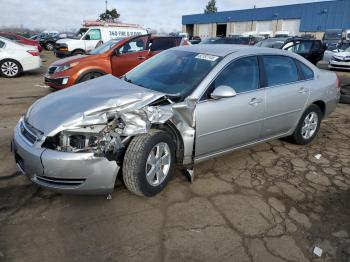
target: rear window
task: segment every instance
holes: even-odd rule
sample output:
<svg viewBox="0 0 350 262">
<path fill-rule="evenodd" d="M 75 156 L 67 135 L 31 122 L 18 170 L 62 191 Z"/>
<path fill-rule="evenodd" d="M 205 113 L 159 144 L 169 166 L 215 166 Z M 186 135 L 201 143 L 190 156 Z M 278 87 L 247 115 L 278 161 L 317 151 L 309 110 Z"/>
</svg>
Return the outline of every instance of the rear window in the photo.
<svg viewBox="0 0 350 262">
<path fill-rule="evenodd" d="M 297 61 L 297 62 L 300 67 L 303 77 L 304 81 L 305 80 L 313 79 L 314 77 L 314 73 L 312 69 L 307 66 L 303 63 L 299 61 Z"/>
<path fill-rule="evenodd" d="M 272 86 L 291 83 L 299 80 L 299 77 L 296 65 L 292 58 L 284 56 L 279 56 L 263 56 L 263 62 L 265 70 L 267 81 L 267 86 Z"/>
<path fill-rule="evenodd" d="M 176 46 L 175 39 L 167 38 L 158 38 L 154 39 L 153 38 L 151 49 L 153 51 L 160 51 L 168 49 Z"/>
</svg>

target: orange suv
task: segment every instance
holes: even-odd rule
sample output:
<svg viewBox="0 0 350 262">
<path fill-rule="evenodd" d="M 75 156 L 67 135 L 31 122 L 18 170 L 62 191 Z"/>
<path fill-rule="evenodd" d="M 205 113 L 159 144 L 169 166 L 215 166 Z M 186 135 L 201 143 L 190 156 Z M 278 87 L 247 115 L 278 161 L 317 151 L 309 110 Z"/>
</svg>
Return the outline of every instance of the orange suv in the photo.
<svg viewBox="0 0 350 262">
<path fill-rule="evenodd" d="M 45 76 L 45 84 L 55 89 L 63 89 L 78 83 L 99 77 L 106 74 L 111 74 L 117 77 L 120 77 L 147 59 L 162 51 L 182 44 L 187 45 L 188 41 L 183 41 L 181 37 L 165 36 L 167 37 L 145 35 L 131 37 L 112 39 L 93 50 L 87 55 L 79 55 L 58 60 L 50 66 Z"/>
</svg>

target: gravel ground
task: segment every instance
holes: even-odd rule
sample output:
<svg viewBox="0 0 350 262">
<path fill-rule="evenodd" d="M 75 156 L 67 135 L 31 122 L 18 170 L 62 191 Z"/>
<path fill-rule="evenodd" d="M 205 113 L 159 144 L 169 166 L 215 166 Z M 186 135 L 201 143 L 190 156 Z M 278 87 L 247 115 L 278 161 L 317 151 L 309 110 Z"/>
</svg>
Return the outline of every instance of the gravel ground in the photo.
<svg viewBox="0 0 350 262">
<path fill-rule="evenodd" d="M 41 71 L 29 74 L 17 79 L 0 79 L 0 247 L 0 261 L 187 261 L 266 261 L 270 262 L 291 261 L 337 261 L 350 262 L 350 105 L 340 105 L 330 118 L 323 121 L 319 135 L 310 146 L 297 146 L 278 140 L 235 152 L 226 156 L 208 161 L 195 167 L 196 178 L 193 184 L 189 183 L 182 174 L 177 173 L 162 193 L 152 198 L 138 197 L 128 192 L 122 184 L 118 185 L 110 201 L 101 196 L 90 197 L 62 195 L 38 188 L 30 183 L 27 178 L 17 172 L 9 148 L 13 128 L 21 114 L 38 98 L 52 92 L 42 86 L 42 75 L 54 57 L 46 52 L 42 55 L 47 61 Z M 350 73 L 338 72 L 343 83 L 350 80 Z M 312 253 L 315 246 L 323 250 L 320 258 Z"/>
</svg>

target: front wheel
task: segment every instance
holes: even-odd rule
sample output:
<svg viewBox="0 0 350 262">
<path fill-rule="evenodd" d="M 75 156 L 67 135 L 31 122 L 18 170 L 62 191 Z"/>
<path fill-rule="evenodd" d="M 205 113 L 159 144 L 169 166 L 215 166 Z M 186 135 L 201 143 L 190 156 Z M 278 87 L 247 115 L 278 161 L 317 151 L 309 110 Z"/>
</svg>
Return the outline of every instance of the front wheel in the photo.
<svg viewBox="0 0 350 262">
<path fill-rule="evenodd" d="M 175 161 L 175 145 L 170 135 L 164 131 L 152 129 L 146 134 L 139 135 L 133 138 L 128 147 L 125 154 L 123 164 L 123 179 L 126 186 L 129 190 L 137 195 L 144 196 L 154 196 L 162 190 L 168 182 L 171 177 L 173 168 Z"/>
<path fill-rule="evenodd" d="M 77 83 L 81 83 L 86 81 L 94 79 L 102 76 L 104 74 L 97 72 L 91 72 L 89 73 L 88 73 L 81 77 L 77 82 Z"/>
<path fill-rule="evenodd" d="M 49 51 L 53 51 L 54 49 L 54 44 L 50 42 L 45 44 L 45 49 Z"/>
<path fill-rule="evenodd" d="M 21 73 L 22 68 L 21 67 L 19 63 L 17 61 L 9 59 L 7 59 L 0 62 L 0 74 L 4 77 L 9 78 L 13 78 L 18 77 Z"/>
<path fill-rule="evenodd" d="M 290 136 L 292 142 L 299 145 L 304 145 L 308 144 L 314 139 L 317 134 L 319 130 L 322 117 L 322 113 L 320 109 L 317 105 L 313 104 L 307 108 L 303 114 L 294 132 L 291 137 Z"/>
</svg>

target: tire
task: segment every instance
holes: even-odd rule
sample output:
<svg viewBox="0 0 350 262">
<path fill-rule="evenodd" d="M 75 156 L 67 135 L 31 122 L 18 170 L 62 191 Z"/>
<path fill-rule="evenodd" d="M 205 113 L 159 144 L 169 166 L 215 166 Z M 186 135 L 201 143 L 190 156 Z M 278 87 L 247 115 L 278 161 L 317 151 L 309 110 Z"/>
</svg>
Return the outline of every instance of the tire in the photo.
<svg viewBox="0 0 350 262">
<path fill-rule="evenodd" d="M 123 179 L 126 186 L 131 192 L 137 195 L 150 197 L 155 195 L 162 190 L 171 178 L 175 161 L 175 145 L 170 135 L 164 131 L 152 129 L 146 134 L 139 135 L 133 138 L 128 147 L 125 154 L 122 168 L 123 172 Z M 165 161 L 164 165 L 159 161 L 162 157 Z M 162 153 L 159 156 L 159 148 Z M 159 175 L 163 172 L 164 176 Z M 164 158 L 167 154 L 169 157 Z M 149 164 L 154 162 L 154 165 Z M 160 149 L 163 147 L 163 151 Z M 156 170 L 153 173 L 152 170 Z"/>
<path fill-rule="evenodd" d="M 22 68 L 19 62 L 16 61 L 11 59 L 5 59 L 0 62 L 0 73 L 3 77 L 10 78 L 14 78 L 20 76 L 20 75 L 22 72 Z"/>
<path fill-rule="evenodd" d="M 77 82 L 77 83 L 81 83 L 86 81 L 94 79 L 102 76 L 103 74 L 99 72 L 91 72 L 89 73 L 88 73 L 80 78 Z"/>
<path fill-rule="evenodd" d="M 72 56 L 79 55 L 83 55 L 86 53 L 82 50 L 76 50 L 72 52 Z"/>
<path fill-rule="evenodd" d="M 322 120 L 323 115 L 320 109 L 317 105 L 313 104 L 306 109 L 301 118 L 293 134 L 289 137 L 291 142 L 298 145 L 305 145 L 310 143 L 316 136 L 320 128 L 321 118 Z M 313 117 L 311 123 L 310 123 L 306 126 L 308 121 L 310 121 L 312 115 Z M 305 120 L 308 118 L 310 120 Z"/>
<path fill-rule="evenodd" d="M 345 104 L 350 104 L 350 88 L 348 87 L 342 87 L 340 93 L 341 93 L 339 102 Z"/>
<path fill-rule="evenodd" d="M 54 49 L 54 44 L 50 42 L 49 42 L 45 44 L 45 49 L 48 51 L 53 51 Z"/>
</svg>

